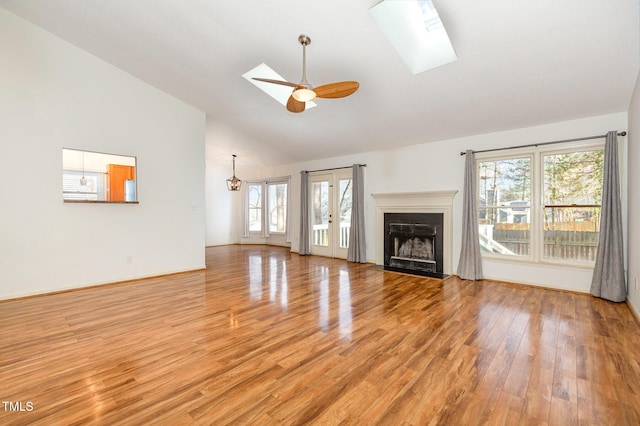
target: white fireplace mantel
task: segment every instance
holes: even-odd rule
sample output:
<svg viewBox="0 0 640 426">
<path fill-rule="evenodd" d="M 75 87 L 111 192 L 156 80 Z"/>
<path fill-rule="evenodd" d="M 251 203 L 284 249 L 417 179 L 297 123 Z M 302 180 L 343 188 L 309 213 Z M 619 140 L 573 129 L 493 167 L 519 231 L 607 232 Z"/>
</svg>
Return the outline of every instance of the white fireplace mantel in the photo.
<svg viewBox="0 0 640 426">
<path fill-rule="evenodd" d="M 449 191 L 412 192 L 396 193 L 379 193 L 371 194 L 376 203 L 376 265 L 384 265 L 384 213 L 443 213 L 443 272 L 448 275 L 452 274 L 453 262 L 452 240 L 453 236 L 452 214 L 453 208 L 453 199 L 458 190 Z"/>
</svg>

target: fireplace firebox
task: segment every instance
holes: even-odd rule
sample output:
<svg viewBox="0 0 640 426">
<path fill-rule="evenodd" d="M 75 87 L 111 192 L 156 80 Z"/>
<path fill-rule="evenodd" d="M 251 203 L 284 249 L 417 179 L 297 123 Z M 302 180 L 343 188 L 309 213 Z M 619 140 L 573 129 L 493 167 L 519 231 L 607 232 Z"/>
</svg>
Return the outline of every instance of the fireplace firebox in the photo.
<svg viewBox="0 0 640 426">
<path fill-rule="evenodd" d="M 423 224 L 389 223 L 389 237 L 392 243 L 392 251 L 389 258 L 389 265 L 395 267 L 422 270 L 428 272 L 436 272 L 436 266 L 434 244 L 436 236 L 436 229 L 433 225 Z"/>
<path fill-rule="evenodd" d="M 417 273 L 421 275 L 434 276 L 440 278 L 447 277 L 443 273 L 443 243 L 442 238 L 443 214 L 439 213 L 384 213 L 385 238 L 384 261 L 385 269 L 395 270 L 400 272 Z"/>
</svg>

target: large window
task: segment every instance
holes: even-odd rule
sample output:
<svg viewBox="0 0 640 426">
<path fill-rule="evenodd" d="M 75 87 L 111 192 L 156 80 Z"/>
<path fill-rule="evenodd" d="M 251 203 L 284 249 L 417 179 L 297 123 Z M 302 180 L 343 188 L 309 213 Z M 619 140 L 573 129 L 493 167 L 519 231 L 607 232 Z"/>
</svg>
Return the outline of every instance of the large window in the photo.
<svg viewBox="0 0 640 426">
<path fill-rule="evenodd" d="M 269 226 L 269 233 L 284 233 L 286 229 L 287 209 L 287 183 L 277 183 L 275 184 L 267 184 L 268 190 L 268 196 Z"/>
<path fill-rule="evenodd" d="M 602 144 L 558 150 L 538 149 L 517 155 L 496 157 L 483 156 L 477 159 L 478 197 L 478 215 L 481 250 L 485 254 L 534 261 L 581 262 L 594 262 L 598 240 L 604 153 Z"/>
<path fill-rule="evenodd" d="M 260 233 L 264 238 L 270 234 L 285 234 L 287 230 L 288 202 L 288 181 L 281 178 L 258 182 L 249 182 L 246 184 L 247 192 L 247 209 L 246 213 L 248 231 L 254 233 Z"/>
<path fill-rule="evenodd" d="M 262 228 L 262 191 L 263 183 L 250 183 L 247 185 L 248 197 L 248 212 L 249 232 L 260 232 Z"/>
<path fill-rule="evenodd" d="M 489 252 L 508 255 L 529 256 L 531 243 L 531 198 L 532 188 L 531 157 L 519 157 L 503 159 L 487 160 L 479 162 L 479 228 L 482 248 Z"/>
<path fill-rule="evenodd" d="M 544 257 L 552 259 L 565 259 L 595 261 L 599 233 L 604 155 L 603 149 L 565 153 L 549 154 L 542 156 L 544 180 L 543 190 L 544 208 Z"/>
</svg>

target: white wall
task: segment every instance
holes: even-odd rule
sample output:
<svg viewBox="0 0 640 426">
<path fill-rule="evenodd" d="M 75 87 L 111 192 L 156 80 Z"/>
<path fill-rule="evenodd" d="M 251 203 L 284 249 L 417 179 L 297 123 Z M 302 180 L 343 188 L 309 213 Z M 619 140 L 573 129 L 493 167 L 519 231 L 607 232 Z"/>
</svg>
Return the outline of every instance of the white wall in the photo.
<svg viewBox="0 0 640 426">
<path fill-rule="evenodd" d="M 628 113 L 628 168 L 629 172 L 628 179 L 628 218 L 628 236 L 626 241 L 629 261 L 628 270 L 628 298 L 629 304 L 640 319 L 640 223 L 638 223 L 638 217 L 640 210 L 640 72 L 639 72 Z"/>
<path fill-rule="evenodd" d="M 205 114 L 197 110 L 0 8 L 0 197 L 0 295 L 2 299 L 181 271 L 203 268 L 205 243 L 204 164 Z M 138 205 L 106 204 L 65 204 L 62 200 L 62 147 L 135 156 L 138 161 Z"/>
<path fill-rule="evenodd" d="M 223 245 L 230 244 L 236 244 L 240 242 L 240 230 L 237 225 L 241 217 L 241 208 L 242 192 L 232 192 L 227 190 L 226 180 L 232 176 L 232 170 L 231 157 L 230 155 L 227 163 L 222 162 L 208 161 L 206 168 L 206 233 L 205 238 L 207 246 Z"/>
<path fill-rule="evenodd" d="M 206 234 L 206 244 L 209 246 L 241 243 L 242 238 L 243 202 L 244 193 L 240 192 L 231 192 L 227 190 L 226 180 L 232 176 L 232 155 L 237 153 L 236 166 L 236 176 L 242 180 L 244 188 L 246 180 L 252 177 L 264 178 L 269 176 L 261 175 L 255 161 L 262 162 L 259 146 L 261 142 L 247 138 L 239 131 L 209 115 L 207 119 L 206 130 L 206 165 L 207 169 L 206 190 L 207 217 Z"/>
<path fill-rule="evenodd" d="M 349 166 L 355 163 L 366 163 L 365 174 L 367 259 L 373 262 L 375 258 L 375 203 L 370 193 L 452 190 L 459 190 L 454 200 L 454 242 L 453 247 L 454 271 L 457 266 L 460 251 L 464 157 L 458 154 L 467 149 L 478 150 L 604 134 L 610 130 L 627 130 L 627 113 L 614 114 L 580 119 L 546 125 L 398 148 L 264 169 L 255 169 L 245 175 L 246 179 L 274 176 L 292 175 L 292 196 L 290 202 L 292 209 L 292 250 L 297 252 L 299 243 L 299 216 L 300 170 L 309 170 L 341 166 Z M 483 265 L 485 277 L 495 279 L 584 292 L 588 292 L 591 283 L 592 269 L 586 269 L 490 260 L 484 260 Z"/>
<path fill-rule="evenodd" d="M 240 243 L 241 228 L 237 225 L 242 217 L 242 192 L 229 192 L 225 181 L 233 175 L 232 155 L 238 153 L 229 149 L 235 145 L 235 141 L 241 138 L 237 132 L 216 120 L 214 116 L 207 116 L 206 123 L 206 182 L 205 186 L 206 210 L 206 227 L 205 240 L 207 246 L 234 244 Z M 236 176 L 244 180 L 246 165 L 245 159 L 241 156 L 236 163 Z M 244 151 L 244 146 L 239 148 Z"/>
</svg>

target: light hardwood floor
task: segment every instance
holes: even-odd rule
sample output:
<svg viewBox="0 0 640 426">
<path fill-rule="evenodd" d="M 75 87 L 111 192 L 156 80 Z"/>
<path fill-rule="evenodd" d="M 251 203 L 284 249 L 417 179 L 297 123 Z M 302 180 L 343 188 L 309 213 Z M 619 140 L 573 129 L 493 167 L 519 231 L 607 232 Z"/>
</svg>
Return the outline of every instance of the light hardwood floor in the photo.
<svg viewBox="0 0 640 426">
<path fill-rule="evenodd" d="M 473 424 L 640 425 L 640 331 L 627 306 L 582 295 L 500 283 L 464 281 L 453 277 L 444 281 L 375 270 L 370 267 L 326 258 L 290 254 L 287 249 L 261 246 L 228 246 L 207 248 L 207 270 L 0 303 L 0 399 L 0 424 L 172 424 L 294 424 L 469 425 Z M 24 411 L 13 411 L 4 402 L 21 402 Z"/>
</svg>

